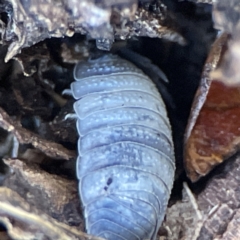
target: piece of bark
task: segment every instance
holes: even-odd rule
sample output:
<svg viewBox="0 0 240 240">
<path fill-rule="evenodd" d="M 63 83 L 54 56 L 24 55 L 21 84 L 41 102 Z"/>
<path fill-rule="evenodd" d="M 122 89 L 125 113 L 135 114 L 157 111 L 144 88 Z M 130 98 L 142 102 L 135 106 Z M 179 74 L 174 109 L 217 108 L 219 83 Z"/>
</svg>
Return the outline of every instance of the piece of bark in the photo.
<svg viewBox="0 0 240 240">
<path fill-rule="evenodd" d="M 5 111 L 1 108 L 0 109 L 0 126 L 7 131 L 13 133 L 15 137 L 16 137 L 20 144 L 31 144 L 31 145 L 45 153 L 46 155 L 55 159 L 65 159 L 67 160 L 76 158 L 76 154 L 75 151 L 72 151 L 65 148 L 61 145 L 44 139 L 26 129 L 22 128 L 20 124 L 16 121 L 12 120 Z"/>
<path fill-rule="evenodd" d="M 201 192 L 197 199 L 199 210 L 206 216 L 207 216 L 199 235 L 198 240 L 207 239 L 211 240 L 214 239 L 235 239 L 229 236 L 235 236 L 237 240 L 239 235 L 238 229 L 239 226 L 236 226 L 239 220 L 237 216 L 239 216 L 240 202 L 240 156 L 238 155 L 227 161 L 222 169 L 217 172 L 220 172 L 209 180 L 204 191 Z"/>
<path fill-rule="evenodd" d="M 12 172 L 3 182 L 3 186 L 7 187 L 18 193 L 27 202 L 32 206 L 33 206 L 61 222 L 65 223 L 72 226 L 76 226 L 83 229 L 81 215 L 80 206 L 77 183 L 75 180 L 69 180 L 65 178 L 61 177 L 57 175 L 51 174 L 41 169 L 38 165 L 34 164 L 26 163 L 20 160 L 16 159 L 7 159 L 3 161 L 8 165 Z"/>
<path fill-rule="evenodd" d="M 200 192 L 195 190 L 200 187 L 198 183 L 192 185 L 192 188 L 195 192 L 195 194 L 191 192 L 184 182 L 183 196 L 182 199 L 176 202 L 170 207 L 167 210 L 165 220 L 162 227 L 167 233 L 163 239 L 180 240 L 237 240 L 240 236 L 239 226 L 240 204 L 240 154 L 234 156 L 222 165 L 218 167 L 208 180 L 204 185 L 204 189 Z"/>
<path fill-rule="evenodd" d="M 240 209 L 238 209 L 234 214 L 232 219 L 229 222 L 225 233 L 221 236 L 215 238 L 215 240 L 236 240 L 240 239 L 240 227 L 239 229 L 240 221 Z"/>
<path fill-rule="evenodd" d="M 82 240 L 104 240 L 101 238 L 91 236 L 84 233 L 75 228 L 59 222 L 35 208 L 30 205 L 22 198 L 18 194 L 11 190 L 2 186 L 0 189 L 0 220 L 7 230 L 9 236 L 14 240 L 20 240 L 24 239 L 35 240 L 49 240 L 47 239 L 71 240 L 75 239 Z"/>
<path fill-rule="evenodd" d="M 137 0 L 109 1 L 98 1 L 98 2 L 83 0 L 81 2 L 74 0 L 45 0 L 40 2 L 36 0 L 25 1 L 15 0 L 5 1 L 0 6 L 0 11 L 8 15 L 7 22 L 2 22 L 2 42 L 11 42 L 5 60 L 7 61 L 20 52 L 22 48 L 30 46 L 47 38 L 56 37 L 72 36 L 76 32 L 83 34 L 88 34 L 92 38 L 97 39 L 97 46 L 101 49 L 109 50 L 115 38 L 123 40 L 135 36 L 161 37 L 184 44 L 185 42 L 183 38 L 174 28 L 171 23 L 167 27 L 168 21 L 165 23 L 163 14 L 152 14 L 143 8 L 137 9 Z"/>
</svg>

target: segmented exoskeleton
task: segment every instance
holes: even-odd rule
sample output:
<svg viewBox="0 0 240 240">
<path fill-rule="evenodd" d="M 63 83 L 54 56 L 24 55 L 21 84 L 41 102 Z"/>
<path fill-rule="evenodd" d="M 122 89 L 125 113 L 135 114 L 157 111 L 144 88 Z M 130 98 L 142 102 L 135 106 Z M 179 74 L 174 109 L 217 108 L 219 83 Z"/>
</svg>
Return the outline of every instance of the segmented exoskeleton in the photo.
<svg viewBox="0 0 240 240">
<path fill-rule="evenodd" d="M 175 165 L 171 129 L 166 112 L 165 106 L 160 95 L 152 81 L 140 70 L 133 64 L 116 56 L 109 54 L 98 59 L 80 62 L 75 66 L 74 73 L 75 82 L 70 86 L 75 100 L 74 108 L 78 118 L 77 123 L 77 129 L 80 136 L 78 144 L 79 156 L 77 160 L 77 173 L 79 181 L 79 189 L 84 211 L 87 233 L 111 240 L 120 240 L 155 239 L 158 229 L 162 223 L 173 182 Z"/>
</svg>

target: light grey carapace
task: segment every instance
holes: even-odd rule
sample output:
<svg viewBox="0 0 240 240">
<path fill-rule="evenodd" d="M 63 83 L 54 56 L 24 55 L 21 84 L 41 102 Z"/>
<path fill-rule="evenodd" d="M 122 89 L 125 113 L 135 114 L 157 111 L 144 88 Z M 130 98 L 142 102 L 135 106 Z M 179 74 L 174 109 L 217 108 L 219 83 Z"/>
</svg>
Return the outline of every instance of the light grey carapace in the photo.
<svg viewBox="0 0 240 240">
<path fill-rule="evenodd" d="M 74 77 L 76 81 L 72 83 L 71 88 L 74 97 L 77 101 L 73 105 L 78 118 L 77 123 L 77 129 L 79 134 L 77 168 L 77 173 L 79 181 L 79 191 L 84 211 L 87 233 L 110 240 L 132 240 L 155 239 L 159 228 L 164 217 L 173 182 L 175 166 L 171 129 L 164 104 L 160 95 L 152 81 L 139 69 L 131 63 L 117 56 L 109 54 L 97 59 L 78 63 L 74 70 Z"/>
</svg>

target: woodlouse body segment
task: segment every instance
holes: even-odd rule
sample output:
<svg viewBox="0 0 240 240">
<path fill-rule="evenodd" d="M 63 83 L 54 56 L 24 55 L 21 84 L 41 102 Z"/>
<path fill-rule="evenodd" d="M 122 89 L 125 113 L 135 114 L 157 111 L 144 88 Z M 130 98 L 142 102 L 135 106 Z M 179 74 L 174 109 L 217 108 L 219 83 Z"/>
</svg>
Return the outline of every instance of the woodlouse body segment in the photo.
<svg viewBox="0 0 240 240">
<path fill-rule="evenodd" d="M 175 166 L 171 129 L 164 104 L 161 97 L 152 81 L 139 69 L 134 65 L 120 57 L 109 54 L 97 59 L 78 63 L 75 68 L 74 73 L 75 82 L 71 85 L 72 92 L 75 99 L 74 109 L 78 117 L 77 128 L 80 136 L 78 144 L 79 156 L 77 160 L 77 174 L 79 181 L 79 189 L 84 211 L 87 233 L 111 240 L 130 240 L 155 239 L 158 229 L 162 223 L 173 182 Z"/>
</svg>

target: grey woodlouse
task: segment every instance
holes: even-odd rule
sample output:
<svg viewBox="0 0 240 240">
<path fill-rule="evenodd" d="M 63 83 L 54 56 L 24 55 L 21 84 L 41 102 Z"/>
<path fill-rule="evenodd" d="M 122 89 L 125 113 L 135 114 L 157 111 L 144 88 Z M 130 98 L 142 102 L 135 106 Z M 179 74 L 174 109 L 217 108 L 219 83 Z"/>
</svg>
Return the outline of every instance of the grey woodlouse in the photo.
<svg viewBox="0 0 240 240">
<path fill-rule="evenodd" d="M 84 212 L 87 232 L 93 235 L 102 237 L 111 240 L 125 239 L 129 240 L 146 239 L 155 239 L 159 228 L 163 220 L 173 182 L 175 166 L 171 129 L 164 104 L 160 95 L 152 81 L 139 69 L 131 63 L 115 55 L 109 54 L 97 59 L 79 62 L 75 67 L 74 72 L 75 81 L 71 85 L 72 94 L 77 101 L 74 104 L 74 109 L 77 115 L 77 129 L 80 136 L 78 144 L 79 156 L 77 160 L 77 174 L 79 181 L 79 190 Z"/>
</svg>

